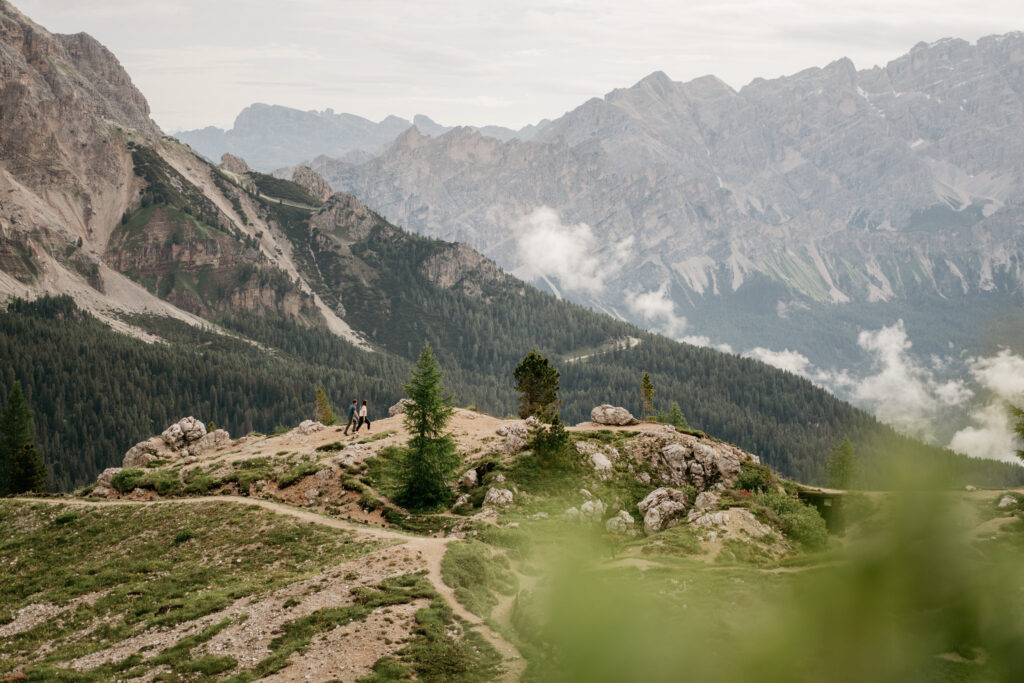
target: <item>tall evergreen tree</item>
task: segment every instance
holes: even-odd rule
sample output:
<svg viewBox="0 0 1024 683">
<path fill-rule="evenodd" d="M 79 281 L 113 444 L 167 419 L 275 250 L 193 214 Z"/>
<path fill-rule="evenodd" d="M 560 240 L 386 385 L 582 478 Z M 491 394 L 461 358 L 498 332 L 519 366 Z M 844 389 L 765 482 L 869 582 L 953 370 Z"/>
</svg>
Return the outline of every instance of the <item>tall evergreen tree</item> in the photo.
<svg viewBox="0 0 1024 683">
<path fill-rule="evenodd" d="M 440 385 L 443 376 L 430 345 L 426 344 L 411 374 L 410 382 L 404 387 L 411 403 L 406 406 L 404 422 L 411 435 L 405 460 L 403 488 L 398 497 L 398 502 L 407 507 L 415 509 L 430 508 L 449 501 L 452 493 L 448 483 L 461 462 L 454 439 L 445 430 L 454 412 L 452 396 Z"/>
<path fill-rule="evenodd" d="M 844 438 L 842 442 L 833 447 L 832 452 L 826 466 L 828 477 L 829 487 L 843 489 L 850 488 L 855 484 L 859 474 L 859 467 L 852 444 L 848 438 Z"/>
<path fill-rule="evenodd" d="M 327 397 L 323 387 L 316 388 L 316 408 L 315 419 L 322 424 L 330 426 L 337 423 L 332 407 Z"/>
<path fill-rule="evenodd" d="M 558 414 L 558 406 L 560 402 L 558 396 L 560 374 L 546 358 L 532 349 L 515 368 L 513 374 L 516 381 L 515 390 L 520 393 L 519 402 L 519 416 L 524 419 L 532 415 L 549 422 Z"/>
<path fill-rule="evenodd" d="M 0 414 L 0 496 L 13 492 L 13 468 L 15 457 L 24 446 L 34 442 L 32 422 L 32 412 L 23 394 L 20 382 L 15 381 L 3 410 Z"/>
<path fill-rule="evenodd" d="M 646 421 L 649 415 L 653 417 L 655 413 L 653 403 L 653 399 L 655 392 L 655 388 L 651 380 L 648 372 L 644 372 L 641 383 L 642 404 L 641 415 L 641 420 Z"/>
<path fill-rule="evenodd" d="M 15 494 L 29 492 L 45 493 L 48 489 L 46 478 L 46 468 L 34 445 L 30 443 L 24 445 L 13 457 L 11 465 L 11 487 L 10 492 Z"/>
<path fill-rule="evenodd" d="M 1019 443 L 1024 447 L 1024 410 L 1013 405 L 1010 405 L 1009 408 L 1012 416 L 1015 420 L 1014 425 L 1014 430 Z M 1017 456 L 1024 461 L 1024 448 L 1020 448 L 1016 450 Z"/>
</svg>

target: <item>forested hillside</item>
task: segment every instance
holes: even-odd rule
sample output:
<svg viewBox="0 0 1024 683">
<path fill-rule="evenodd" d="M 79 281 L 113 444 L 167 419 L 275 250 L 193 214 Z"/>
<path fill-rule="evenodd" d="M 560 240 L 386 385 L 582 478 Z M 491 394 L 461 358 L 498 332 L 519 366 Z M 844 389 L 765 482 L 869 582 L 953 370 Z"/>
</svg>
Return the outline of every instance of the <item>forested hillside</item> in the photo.
<svg viewBox="0 0 1024 683">
<path fill-rule="evenodd" d="M 133 318 L 131 322 L 163 337 L 168 342 L 151 344 L 115 332 L 75 306 L 68 296 L 13 303 L 0 316 L 0 354 L 10 361 L 0 368 L 0 394 L 5 395 L 15 380 L 20 380 L 35 412 L 37 442 L 48 463 L 56 487 L 65 491 L 92 480 L 102 468 L 119 464 L 125 449 L 184 415 L 193 415 L 239 434 L 291 426 L 313 414 L 315 388 L 322 385 L 339 410 L 351 397 L 367 398 L 378 416 L 401 396 L 410 365 L 403 347 L 393 353 L 360 351 L 321 328 L 305 328 L 287 320 L 246 317 L 223 318 L 220 322 L 270 349 L 163 318 Z M 459 335 L 443 334 L 445 318 L 430 318 L 415 335 L 414 354 L 425 339 L 436 345 L 457 403 L 500 415 L 513 413 L 516 404 L 511 373 L 514 363 L 533 346 L 554 358 L 562 373 L 563 417 L 569 422 L 584 421 L 593 405 L 608 401 L 636 408 L 641 372 L 648 370 L 658 389 L 655 402 L 662 408 L 677 400 L 694 426 L 757 453 L 771 466 L 804 481 L 820 480 L 828 450 L 844 435 L 850 435 L 864 454 L 877 459 L 910 447 L 923 457 L 950 459 L 972 483 L 1024 484 L 1024 468 L 988 461 L 973 461 L 902 439 L 873 419 L 798 378 L 754 362 L 644 334 L 609 319 L 531 292 L 539 316 L 516 316 L 492 299 L 493 317 L 472 309 Z M 568 346 L 585 337 L 634 332 L 642 341 L 637 347 L 567 363 Z M 545 333 L 565 321 L 571 314 L 575 333 L 572 337 Z M 547 343 L 529 345 L 531 335 Z"/>
</svg>

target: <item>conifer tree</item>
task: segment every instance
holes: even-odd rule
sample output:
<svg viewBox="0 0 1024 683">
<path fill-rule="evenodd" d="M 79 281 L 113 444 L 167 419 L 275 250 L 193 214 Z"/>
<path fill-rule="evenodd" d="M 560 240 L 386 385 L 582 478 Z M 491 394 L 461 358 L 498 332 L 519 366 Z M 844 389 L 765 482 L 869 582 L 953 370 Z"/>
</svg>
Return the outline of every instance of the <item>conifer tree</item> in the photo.
<svg viewBox="0 0 1024 683">
<path fill-rule="evenodd" d="M 1021 409 L 1011 404 L 1009 407 L 1012 417 L 1015 418 L 1014 427 L 1014 431 L 1019 442 L 1024 446 L 1024 410 Z M 1020 459 L 1024 460 L 1024 448 L 1016 449 L 1016 454 Z"/>
<path fill-rule="evenodd" d="M 406 394 L 412 402 L 406 406 L 404 422 L 411 435 L 405 460 L 403 488 L 398 497 L 398 502 L 407 507 L 415 509 L 429 508 L 450 501 L 451 493 L 448 483 L 461 462 L 454 439 L 445 430 L 454 412 L 452 396 L 440 385 L 443 376 L 430 345 L 426 344 L 412 372 L 409 384 L 405 386 Z"/>
<path fill-rule="evenodd" d="M 691 428 L 686 418 L 677 402 L 673 402 L 669 412 L 665 421 L 669 424 L 680 430 L 690 430 Z"/>
<path fill-rule="evenodd" d="M 641 383 L 642 404 L 641 417 L 641 421 L 646 421 L 649 415 L 653 417 L 655 413 L 653 405 L 653 399 L 655 392 L 655 388 L 650 378 L 649 373 L 644 372 Z"/>
<path fill-rule="evenodd" d="M 3 410 L 0 414 L 0 496 L 13 492 L 13 468 L 15 457 L 24 446 L 34 442 L 32 423 L 32 412 L 23 394 L 20 382 L 16 381 L 13 385 Z"/>
<path fill-rule="evenodd" d="M 48 489 L 46 478 L 46 467 L 33 444 L 27 443 L 15 454 L 11 464 L 11 488 L 10 492 L 15 494 L 28 492 L 45 493 Z"/>
<path fill-rule="evenodd" d="M 833 488 L 844 489 L 853 487 L 859 474 L 859 467 L 852 444 L 848 438 L 844 438 L 842 442 L 835 445 L 826 466 L 829 486 Z"/>
<path fill-rule="evenodd" d="M 516 381 L 515 390 L 520 393 L 519 402 L 519 416 L 524 419 L 532 415 L 549 423 L 558 413 L 558 406 L 560 402 L 558 396 L 560 374 L 547 359 L 532 349 L 514 369 L 513 375 Z"/>
<path fill-rule="evenodd" d="M 330 426 L 337 423 L 332 407 L 327 397 L 323 387 L 316 388 L 316 408 L 315 419 L 322 424 Z"/>
</svg>

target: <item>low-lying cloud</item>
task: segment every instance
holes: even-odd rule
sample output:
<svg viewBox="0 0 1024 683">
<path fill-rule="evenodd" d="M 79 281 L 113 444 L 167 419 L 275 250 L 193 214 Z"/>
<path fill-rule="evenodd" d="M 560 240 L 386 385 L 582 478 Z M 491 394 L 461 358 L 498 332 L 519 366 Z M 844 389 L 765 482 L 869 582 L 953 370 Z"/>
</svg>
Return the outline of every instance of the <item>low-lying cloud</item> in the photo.
<svg viewBox="0 0 1024 683">
<path fill-rule="evenodd" d="M 651 324 L 652 328 L 671 338 L 678 339 L 685 329 L 687 324 L 686 317 L 676 315 L 674 303 L 669 295 L 669 285 L 666 281 L 656 290 L 645 292 L 635 292 L 627 293 L 625 301 L 629 310 Z"/>
<path fill-rule="evenodd" d="M 520 265 L 515 274 L 526 280 L 545 280 L 562 290 L 594 295 L 604 292 L 606 280 L 620 271 L 627 258 L 633 242 L 633 237 L 618 243 L 611 249 L 602 249 L 600 241 L 587 223 L 564 224 L 554 209 L 543 206 L 526 215 L 514 226 L 517 254 Z"/>
<path fill-rule="evenodd" d="M 858 345 L 873 356 L 876 373 L 854 383 L 850 396 L 852 401 L 881 417 L 900 431 L 924 439 L 934 438 L 934 418 L 947 408 L 964 405 L 975 393 L 962 380 L 938 381 L 932 369 L 917 362 L 909 353 L 912 346 L 902 321 L 896 324 L 873 331 L 862 331 L 858 338 Z"/>
<path fill-rule="evenodd" d="M 993 357 L 970 359 L 969 366 L 971 377 L 989 394 L 989 401 L 971 411 L 971 425 L 956 432 L 950 442 L 949 447 L 958 452 L 972 456 L 1011 461 L 1017 460 L 1015 451 L 1019 446 L 1008 407 L 1009 403 L 1020 407 L 1024 401 L 1024 359 L 1007 349 L 1003 349 Z"/>
</svg>

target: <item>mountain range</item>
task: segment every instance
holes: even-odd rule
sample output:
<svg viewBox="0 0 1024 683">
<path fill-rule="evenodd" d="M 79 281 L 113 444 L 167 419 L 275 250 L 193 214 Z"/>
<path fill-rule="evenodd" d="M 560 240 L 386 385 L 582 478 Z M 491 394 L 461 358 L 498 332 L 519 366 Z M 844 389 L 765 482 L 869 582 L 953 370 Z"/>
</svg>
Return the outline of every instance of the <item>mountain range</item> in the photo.
<svg viewBox="0 0 1024 683">
<path fill-rule="evenodd" d="M 377 123 L 350 113 L 336 113 L 331 109 L 320 111 L 303 111 L 283 106 L 254 103 L 240 112 L 231 129 L 226 130 L 211 126 L 201 129 L 176 132 L 175 137 L 209 159 L 216 161 L 225 153 L 241 156 L 256 169 L 268 172 L 286 166 L 293 166 L 318 157 L 339 158 L 349 162 L 366 161 L 383 151 L 402 133 L 413 127 L 428 135 L 441 135 L 453 129 L 435 122 L 425 115 L 416 115 L 411 121 L 392 115 Z M 500 140 L 529 139 L 547 124 L 546 120 L 536 125 L 530 125 L 518 130 L 497 126 L 487 126 L 475 129 L 482 134 Z"/>
</svg>

